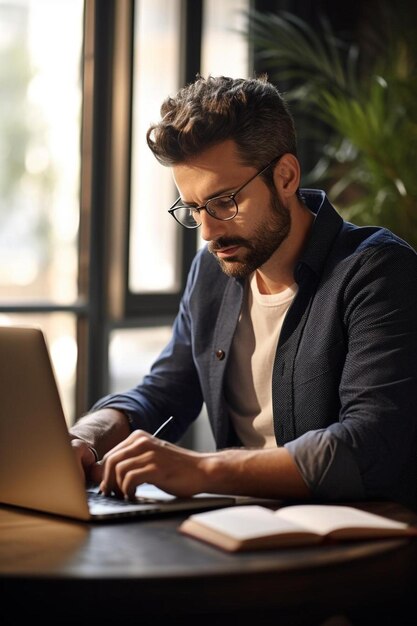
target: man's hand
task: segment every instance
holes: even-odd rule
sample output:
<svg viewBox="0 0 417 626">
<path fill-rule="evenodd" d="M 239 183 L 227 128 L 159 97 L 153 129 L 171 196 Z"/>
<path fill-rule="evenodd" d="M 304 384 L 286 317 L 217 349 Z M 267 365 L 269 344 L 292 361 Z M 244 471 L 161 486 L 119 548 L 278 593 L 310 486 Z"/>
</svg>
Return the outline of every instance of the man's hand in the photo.
<svg viewBox="0 0 417 626">
<path fill-rule="evenodd" d="M 204 461 L 209 455 L 188 450 L 169 443 L 151 435 L 145 431 L 137 430 L 132 433 L 124 440 L 107 453 L 100 462 L 92 467 L 90 476 L 93 481 L 100 484 L 100 489 L 105 495 L 113 492 L 120 497 L 134 498 L 137 485 L 144 483 L 150 483 L 167 492 L 179 497 L 187 497 L 205 490 L 205 475 L 203 469 Z"/>
<path fill-rule="evenodd" d="M 80 418 L 69 430 L 70 439 L 81 471 L 83 472 L 83 479 L 95 482 L 92 476 L 92 471 L 95 466 L 97 459 L 93 450 L 97 449 L 97 455 L 101 455 L 115 446 L 129 435 L 130 429 L 127 417 L 123 412 L 109 408 L 105 408 Z M 100 468 L 93 473 L 100 476 L 98 483 L 101 479 L 101 470 Z"/>
</svg>

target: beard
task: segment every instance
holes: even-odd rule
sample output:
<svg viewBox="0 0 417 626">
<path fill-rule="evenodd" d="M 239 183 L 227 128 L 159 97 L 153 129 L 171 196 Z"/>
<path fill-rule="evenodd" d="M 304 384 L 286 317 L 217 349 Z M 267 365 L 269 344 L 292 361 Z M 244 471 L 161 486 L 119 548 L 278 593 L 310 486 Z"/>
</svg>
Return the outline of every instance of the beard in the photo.
<svg viewBox="0 0 417 626">
<path fill-rule="evenodd" d="M 230 277 L 243 279 L 247 277 L 269 260 L 269 259 L 287 237 L 289 233 L 291 225 L 291 218 L 288 209 L 281 204 L 276 193 L 271 192 L 271 205 L 272 213 L 269 219 L 268 223 L 258 226 L 250 240 L 240 237 L 222 237 L 208 244 L 208 249 L 217 259 L 224 273 Z M 228 260 L 217 258 L 216 251 L 222 248 L 237 246 L 247 250 L 242 257 L 229 257 Z"/>
</svg>

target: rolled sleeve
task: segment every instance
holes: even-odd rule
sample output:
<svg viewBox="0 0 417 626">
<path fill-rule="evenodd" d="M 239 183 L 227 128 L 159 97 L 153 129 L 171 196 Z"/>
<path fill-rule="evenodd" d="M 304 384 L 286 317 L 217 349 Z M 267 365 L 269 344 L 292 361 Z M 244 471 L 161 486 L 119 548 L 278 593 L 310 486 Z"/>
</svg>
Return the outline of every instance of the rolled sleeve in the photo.
<svg viewBox="0 0 417 626">
<path fill-rule="evenodd" d="M 325 428 L 314 431 L 309 431 L 295 440 L 286 443 L 284 447 L 289 451 L 315 499 L 327 501 L 354 500 L 361 500 L 365 498 L 365 493 L 359 468 L 352 453 L 346 445 Z"/>
</svg>

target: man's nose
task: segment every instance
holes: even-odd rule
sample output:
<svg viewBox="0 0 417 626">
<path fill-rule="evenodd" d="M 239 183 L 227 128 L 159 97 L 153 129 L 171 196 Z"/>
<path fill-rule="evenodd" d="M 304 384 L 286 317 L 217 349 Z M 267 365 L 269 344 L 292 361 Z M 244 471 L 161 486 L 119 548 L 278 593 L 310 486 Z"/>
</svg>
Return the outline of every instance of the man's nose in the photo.
<svg viewBox="0 0 417 626">
<path fill-rule="evenodd" d="M 219 220 L 214 218 L 204 210 L 200 212 L 201 222 L 200 232 L 202 239 L 206 241 L 211 241 L 217 239 L 225 234 L 227 226 L 227 222 Z"/>
</svg>

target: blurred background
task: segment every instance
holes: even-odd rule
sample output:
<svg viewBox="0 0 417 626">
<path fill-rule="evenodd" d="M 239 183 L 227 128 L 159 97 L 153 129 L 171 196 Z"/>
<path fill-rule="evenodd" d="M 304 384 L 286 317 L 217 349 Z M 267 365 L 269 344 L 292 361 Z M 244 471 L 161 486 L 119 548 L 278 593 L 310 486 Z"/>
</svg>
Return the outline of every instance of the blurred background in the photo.
<svg viewBox="0 0 417 626">
<path fill-rule="evenodd" d="M 339 211 L 354 222 L 385 224 L 416 246 L 417 236 L 415 163 L 417 140 L 416 3 L 405 0 L 352 1 L 346 6 L 329 1 L 167 0 L 0 0 L 0 325 L 39 325 L 46 335 L 68 424 L 87 411 L 100 396 L 138 384 L 168 339 L 191 261 L 201 242 L 197 233 L 180 230 L 165 211 L 177 196 L 169 170 L 160 166 L 147 148 L 145 133 L 151 122 L 158 120 L 161 101 L 199 74 L 244 77 L 265 73 L 287 96 L 297 124 L 304 186 L 325 188 Z M 198 449 L 210 449 L 213 445 L 204 410 L 182 444 Z"/>
</svg>

